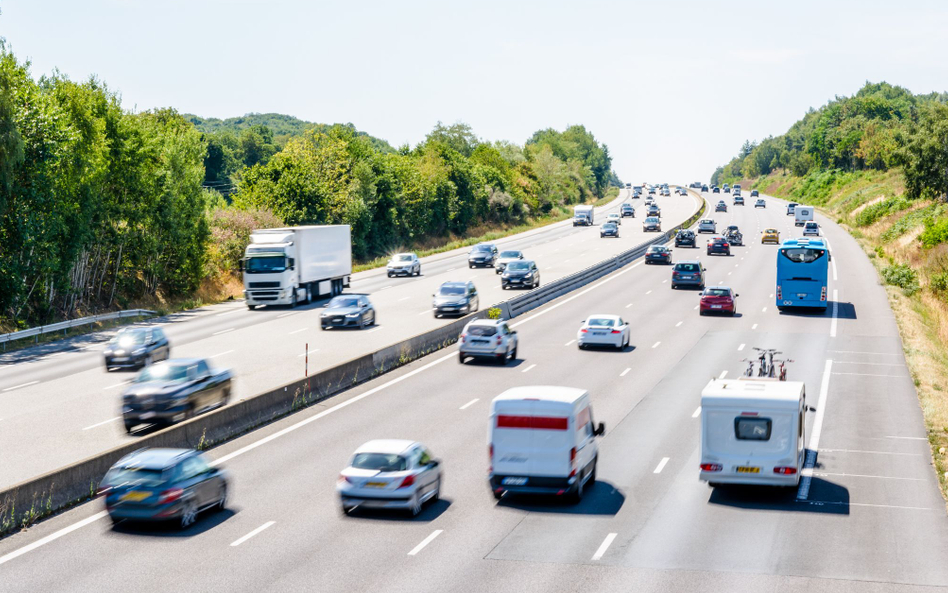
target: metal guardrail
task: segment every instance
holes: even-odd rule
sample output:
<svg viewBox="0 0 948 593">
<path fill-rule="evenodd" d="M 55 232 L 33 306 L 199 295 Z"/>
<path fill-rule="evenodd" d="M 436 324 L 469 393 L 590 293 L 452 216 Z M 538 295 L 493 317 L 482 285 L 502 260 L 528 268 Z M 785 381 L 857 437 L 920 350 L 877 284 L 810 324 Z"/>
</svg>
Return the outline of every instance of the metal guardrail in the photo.
<svg viewBox="0 0 948 593">
<path fill-rule="evenodd" d="M 129 317 L 141 317 L 149 315 L 155 315 L 156 311 L 141 309 L 134 309 L 132 310 L 120 311 L 74 319 L 52 324 L 0 335 L 0 344 L 3 344 L 5 350 L 6 343 L 31 337 L 35 337 L 38 341 L 38 336 L 59 331 L 65 331 L 71 328 L 108 320 Z"/>
</svg>

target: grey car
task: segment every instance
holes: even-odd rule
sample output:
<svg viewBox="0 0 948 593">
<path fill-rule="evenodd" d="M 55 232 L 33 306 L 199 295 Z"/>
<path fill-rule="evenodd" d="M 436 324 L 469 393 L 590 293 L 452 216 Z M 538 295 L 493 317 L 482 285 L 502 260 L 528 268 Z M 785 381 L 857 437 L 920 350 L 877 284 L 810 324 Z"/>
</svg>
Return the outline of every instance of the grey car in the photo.
<svg viewBox="0 0 948 593">
<path fill-rule="evenodd" d="M 631 204 L 625 203 L 620 208 L 620 213 L 623 218 L 627 216 L 635 218 L 635 209 Z"/>
<path fill-rule="evenodd" d="M 122 394 L 122 415 L 126 432 L 131 432 L 134 427 L 140 424 L 170 424 L 188 419 L 202 412 L 225 405 L 229 399 L 231 390 L 231 372 L 226 369 L 212 369 L 204 359 L 174 359 L 147 367 L 141 371 Z"/>
<path fill-rule="evenodd" d="M 520 260 L 522 261 L 511 262 L 507 267 L 501 277 L 502 288 L 507 289 L 513 287 L 535 288 L 540 286 L 540 272 L 535 262 L 530 260 Z"/>
<path fill-rule="evenodd" d="M 137 369 L 142 368 L 160 360 L 167 360 L 170 356 L 170 344 L 162 329 L 155 327 L 145 328 L 137 327 L 135 328 L 123 328 L 108 343 L 103 351 L 105 367 L 107 371 L 117 368 L 126 368 Z"/>
<path fill-rule="evenodd" d="M 652 231 L 661 231 L 661 222 L 660 218 L 656 217 L 647 217 L 643 222 L 643 231 L 647 232 Z"/>
<path fill-rule="evenodd" d="M 493 267 L 499 250 L 493 244 L 483 243 L 474 246 L 469 253 L 468 258 L 469 268 L 482 267 Z"/>
<path fill-rule="evenodd" d="M 474 282 L 461 282 L 446 282 L 441 285 L 436 293 L 432 295 L 434 299 L 432 306 L 435 319 L 444 315 L 463 315 L 479 310 L 479 297 Z"/>
<path fill-rule="evenodd" d="M 519 342 L 517 332 L 509 328 L 506 321 L 502 320 L 481 319 L 468 323 L 460 336 L 459 343 L 459 363 L 463 365 L 467 358 L 488 359 L 500 362 L 505 365 L 510 361 L 516 360 Z"/>
<path fill-rule="evenodd" d="M 341 295 L 332 299 L 320 316 L 321 329 L 352 327 L 361 329 L 367 326 L 375 325 L 377 321 L 377 313 L 366 295 Z"/>
<path fill-rule="evenodd" d="M 701 289 L 705 289 L 705 269 L 699 261 L 685 261 L 683 260 L 676 263 L 672 271 L 671 288 L 676 289 L 682 286 L 696 286 Z"/>
<path fill-rule="evenodd" d="M 647 209 L 646 215 L 650 217 L 661 217 L 661 210 L 657 204 L 650 204 Z"/>
<path fill-rule="evenodd" d="M 711 219 L 704 219 L 699 222 L 697 233 L 709 233 L 716 234 L 716 222 Z"/>
<path fill-rule="evenodd" d="M 612 237 L 619 238 L 619 230 L 617 224 L 614 222 L 607 222 L 600 227 L 600 238 L 608 237 Z"/>
<path fill-rule="evenodd" d="M 520 260 L 524 258 L 523 252 L 518 250 L 507 250 L 501 252 L 495 262 L 494 266 L 496 274 L 501 274 L 508 264 L 513 261 Z"/>
</svg>

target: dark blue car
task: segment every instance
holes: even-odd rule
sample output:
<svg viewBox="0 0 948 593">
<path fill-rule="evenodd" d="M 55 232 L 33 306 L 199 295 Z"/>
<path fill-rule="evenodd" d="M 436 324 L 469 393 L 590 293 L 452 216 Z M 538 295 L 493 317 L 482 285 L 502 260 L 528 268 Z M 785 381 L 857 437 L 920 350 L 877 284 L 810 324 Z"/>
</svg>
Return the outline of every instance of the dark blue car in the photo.
<svg viewBox="0 0 948 593">
<path fill-rule="evenodd" d="M 194 450 L 154 448 L 139 450 L 124 457 L 114 464 L 103 479 L 98 492 L 105 500 L 106 509 L 113 523 L 123 520 L 148 521 L 174 521 L 183 529 L 192 525 L 200 512 L 211 508 L 222 510 L 226 507 L 228 480 L 224 470 L 212 467 L 200 453 Z"/>
</svg>

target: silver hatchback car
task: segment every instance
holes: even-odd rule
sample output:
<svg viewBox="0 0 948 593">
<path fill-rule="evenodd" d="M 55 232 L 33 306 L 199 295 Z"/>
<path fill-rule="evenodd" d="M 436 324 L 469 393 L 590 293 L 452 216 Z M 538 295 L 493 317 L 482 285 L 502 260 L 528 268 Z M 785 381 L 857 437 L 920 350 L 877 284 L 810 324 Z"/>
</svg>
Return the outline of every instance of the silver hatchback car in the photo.
<svg viewBox="0 0 948 593">
<path fill-rule="evenodd" d="M 461 334 L 459 340 L 459 363 L 463 364 L 467 358 L 478 358 L 495 360 L 505 364 L 516 359 L 519 340 L 516 331 L 510 329 L 506 322 L 502 320 L 480 319 L 468 323 Z"/>
<path fill-rule="evenodd" d="M 347 514 L 358 508 L 377 508 L 407 510 L 413 516 L 417 516 L 426 502 L 435 501 L 440 497 L 441 483 L 441 472 L 440 461 L 434 458 L 428 449 L 420 443 L 407 440 L 385 439 L 368 441 L 356 450 L 348 466 L 340 474 L 337 484 L 337 488 L 343 513 Z"/>
<path fill-rule="evenodd" d="M 716 222 L 712 219 L 704 219 L 699 222 L 697 233 L 704 233 L 706 232 L 716 234 Z"/>
</svg>

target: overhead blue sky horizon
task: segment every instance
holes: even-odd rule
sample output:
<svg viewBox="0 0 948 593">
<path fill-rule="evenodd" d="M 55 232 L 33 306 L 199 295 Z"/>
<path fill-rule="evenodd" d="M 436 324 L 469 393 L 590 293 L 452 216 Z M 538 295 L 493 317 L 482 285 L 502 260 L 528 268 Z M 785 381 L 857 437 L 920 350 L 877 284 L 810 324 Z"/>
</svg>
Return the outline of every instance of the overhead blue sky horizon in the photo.
<svg viewBox="0 0 948 593">
<path fill-rule="evenodd" d="M 948 91 L 948 53 L 942 34 L 948 27 L 948 2 L 908 0 L 897 5 L 877 0 L 801 0 L 781 5 L 756 0 L 636 2 L 596 0 L 587 2 L 486 0 L 460 5 L 430 1 L 323 3 L 300 0 L 165 0 L 159 3 L 136 0 L 3 0 L 0 4 L 0 34 L 17 58 L 31 61 L 35 78 L 57 70 L 77 81 L 95 75 L 120 94 L 124 108 L 139 111 L 165 106 L 207 117 L 227 118 L 253 112 L 278 112 L 321 123 L 349 123 L 394 145 L 419 143 L 437 122 L 467 122 L 481 139 L 523 142 L 537 129 L 583 124 L 611 149 L 615 169 L 624 181 L 707 181 L 715 167 L 728 162 L 744 141 L 782 134 L 809 109 L 840 95 L 852 95 L 866 82 L 886 81 L 919 93 Z"/>
</svg>

